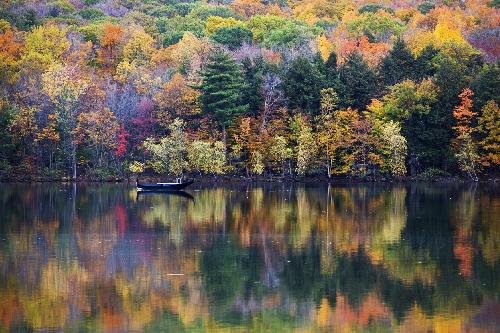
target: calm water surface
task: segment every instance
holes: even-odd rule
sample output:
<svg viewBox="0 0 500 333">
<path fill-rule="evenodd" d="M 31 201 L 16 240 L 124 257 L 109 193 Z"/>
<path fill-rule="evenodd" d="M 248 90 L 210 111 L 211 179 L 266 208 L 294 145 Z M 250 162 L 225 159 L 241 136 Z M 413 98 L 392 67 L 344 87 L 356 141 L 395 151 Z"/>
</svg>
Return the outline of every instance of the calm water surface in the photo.
<svg viewBox="0 0 500 333">
<path fill-rule="evenodd" d="M 391 186 L 371 185 L 342 186 L 256 185 L 229 185 L 221 187 L 192 186 L 186 196 L 158 194 L 137 195 L 134 188 L 124 185 L 0 184 L 0 332 L 45 331 L 78 332 L 206 332 L 320 332 L 497 332 L 500 325 L 500 188 L 489 185 L 471 187 L 426 185 Z"/>
</svg>

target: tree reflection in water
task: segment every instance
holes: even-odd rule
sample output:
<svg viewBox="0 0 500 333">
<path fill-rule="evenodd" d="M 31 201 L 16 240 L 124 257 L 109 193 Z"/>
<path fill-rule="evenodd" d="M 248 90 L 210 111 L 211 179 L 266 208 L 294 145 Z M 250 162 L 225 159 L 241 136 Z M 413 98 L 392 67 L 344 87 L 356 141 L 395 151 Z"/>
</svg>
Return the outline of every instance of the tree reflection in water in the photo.
<svg viewBox="0 0 500 333">
<path fill-rule="evenodd" d="M 192 188 L 192 197 L 156 194 L 137 196 L 134 189 L 123 185 L 45 185 L 3 185 L 0 194 L 0 331 L 60 330 L 67 331 L 262 331 L 321 330 L 358 331 L 492 331 L 500 326 L 500 248 L 500 190 L 485 185 L 477 187 L 410 185 L 405 186 L 357 185 L 353 186 L 241 185 Z"/>
</svg>

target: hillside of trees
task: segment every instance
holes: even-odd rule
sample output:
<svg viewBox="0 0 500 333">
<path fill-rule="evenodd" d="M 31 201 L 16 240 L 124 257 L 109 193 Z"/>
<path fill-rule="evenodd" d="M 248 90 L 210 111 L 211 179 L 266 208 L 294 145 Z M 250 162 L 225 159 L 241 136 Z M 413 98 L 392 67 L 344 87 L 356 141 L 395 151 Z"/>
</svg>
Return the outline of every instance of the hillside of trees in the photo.
<svg viewBox="0 0 500 333">
<path fill-rule="evenodd" d="M 0 4 L 0 179 L 123 179 L 135 173 L 217 175 L 302 177 L 306 176 L 343 177 L 365 179 L 411 177 L 415 179 L 456 176 L 474 180 L 490 178 L 498 174 L 500 163 L 500 4 L 499 0 L 377 1 L 351 0 L 228 0 L 212 1 L 184 0 L 3 0 Z"/>
</svg>

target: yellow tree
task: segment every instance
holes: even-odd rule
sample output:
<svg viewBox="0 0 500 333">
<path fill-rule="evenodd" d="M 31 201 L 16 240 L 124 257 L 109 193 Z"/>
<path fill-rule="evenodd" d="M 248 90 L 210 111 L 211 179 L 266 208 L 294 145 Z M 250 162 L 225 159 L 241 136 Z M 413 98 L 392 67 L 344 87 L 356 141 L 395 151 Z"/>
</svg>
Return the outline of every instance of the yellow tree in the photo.
<svg viewBox="0 0 500 333">
<path fill-rule="evenodd" d="M 407 143 L 405 138 L 401 134 L 401 128 L 399 124 L 390 120 L 389 122 L 382 124 L 381 129 L 381 134 L 382 144 L 386 150 L 388 168 L 393 175 L 398 177 L 406 175 L 406 170 L 405 161 L 407 153 Z"/>
<path fill-rule="evenodd" d="M 45 71 L 51 66 L 57 63 L 61 63 L 63 60 L 63 56 L 69 51 L 70 43 L 66 36 L 66 31 L 58 26 L 49 24 L 43 26 L 35 27 L 31 32 L 26 35 L 25 42 L 25 47 L 21 59 L 23 67 L 26 71 L 37 70 Z"/>
<path fill-rule="evenodd" d="M 176 73 L 169 82 L 164 85 L 162 90 L 156 95 L 154 99 L 158 104 L 160 108 L 159 112 L 156 112 L 156 117 L 162 126 L 166 127 L 169 125 L 171 117 L 178 117 L 185 118 L 197 114 L 201 111 L 201 106 L 199 100 L 200 93 L 189 86 L 187 81 L 181 74 Z"/>
<path fill-rule="evenodd" d="M 76 136 L 76 143 L 80 144 L 87 143 L 89 147 L 94 149 L 98 167 L 103 166 L 103 161 L 105 156 L 109 155 L 109 152 L 117 146 L 117 137 L 120 127 L 115 116 L 108 107 L 103 109 L 90 112 L 83 112 L 79 114 L 77 126 L 74 131 Z"/>
<path fill-rule="evenodd" d="M 305 116 L 297 115 L 291 120 L 290 127 L 291 127 L 296 144 L 295 149 L 296 166 L 296 170 L 299 175 L 304 175 L 308 169 L 312 166 L 314 158 L 317 152 L 317 147 L 313 132 L 309 120 L 304 117 Z"/>
<path fill-rule="evenodd" d="M 211 44 L 207 39 L 200 39 L 190 32 L 186 32 L 178 43 L 169 47 L 171 50 L 171 55 L 174 65 L 177 66 L 180 71 L 186 73 L 190 81 L 196 82 L 200 79 L 199 72 L 202 67 L 208 60 L 209 54 L 210 54 Z"/>
<path fill-rule="evenodd" d="M 206 22 L 205 29 L 205 34 L 208 35 L 212 35 L 217 29 L 236 26 L 243 26 L 243 22 L 242 22 L 231 17 L 227 18 L 225 18 L 217 16 L 209 16 Z"/>
<path fill-rule="evenodd" d="M 266 6 L 259 0 L 236 0 L 232 2 L 231 7 L 234 12 L 246 18 L 249 18 L 255 15 L 262 15 L 266 13 Z"/>
<path fill-rule="evenodd" d="M 47 122 L 45 126 L 36 135 L 35 141 L 40 142 L 43 147 L 47 149 L 49 162 L 49 170 L 52 170 L 52 165 L 54 157 L 54 153 L 56 148 L 57 143 L 60 141 L 60 136 L 57 130 L 57 115 L 53 114 L 49 114 L 47 117 Z"/>
<path fill-rule="evenodd" d="M 61 125 L 66 147 L 66 154 L 70 156 L 72 176 L 75 180 L 77 175 L 76 168 L 76 149 L 75 130 L 77 123 L 77 114 L 82 97 L 89 88 L 91 84 L 90 79 L 81 70 L 78 66 L 70 65 L 62 65 L 55 63 L 42 76 L 42 90 L 49 98 L 56 108 L 57 119 Z"/>
<path fill-rule="evenodd" d="M 138 65 L 144 65 L 148 63 L 151 59 L 155 51 L 154 44 L 154 40 L 151 36 L 141 29 L 137 28 L 132 31 L 131 36 L 127 43 L 125 45 L 123 51 L 123 55 L 124 59 L 130 63 L 134 63 Z"/>
<path fill-rule="evenodd" d="M 38 129 L 35 117 L 36 109 L 32 107 L 21 107 L 15 115 L 9 127 L 9 130 L 16 143 L 20 144 L 23 150 L 23 156 L 25 156 L 27 152 L 26 149 L 32 147 L 33 143 L 34 136 Z"/>
<path fill-rule="evenodd" d="M 317 137 L 319 152 L 326 158 L 327 174 L 330 179 L 332 172 L 332 165 L 335 147 L 337 143 L 335 135 L 336 134 L 333 120 L 335 111 L 337 110 L 338 96 L 333 88 L 322 89 L 321 92 L 320 109 L 321 113 L 318 119 L 318 126 Z"/>
</svg>

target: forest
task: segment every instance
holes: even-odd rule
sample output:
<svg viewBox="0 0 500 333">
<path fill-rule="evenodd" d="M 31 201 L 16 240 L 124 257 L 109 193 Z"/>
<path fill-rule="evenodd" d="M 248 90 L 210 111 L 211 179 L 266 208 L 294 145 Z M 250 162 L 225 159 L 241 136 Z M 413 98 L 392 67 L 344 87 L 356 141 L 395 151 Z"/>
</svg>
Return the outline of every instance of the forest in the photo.
<svg viewBox="0 0 500 333">
<path fill-rule="evenodd" d="M 483 0 L 389 1 L 335 0 L 2 0 L 0 4 L 0 180 L 105 180 L 129 178 L 135 174 L 303 178 L 312 176 L 363 179 L 408 179 L 425 180 L 454 177 L 476 181 L 497 177 L 500 164 L 500 2 Z"/>
</svg>

